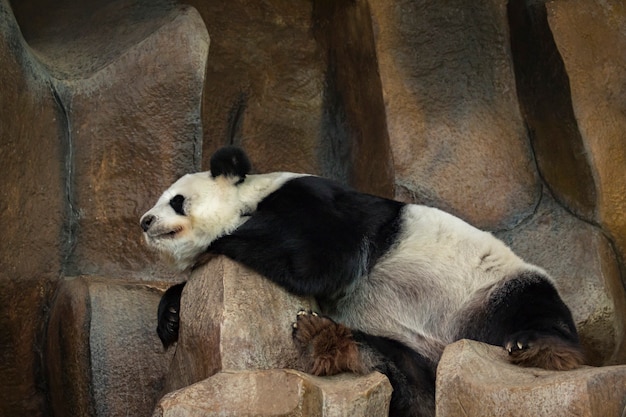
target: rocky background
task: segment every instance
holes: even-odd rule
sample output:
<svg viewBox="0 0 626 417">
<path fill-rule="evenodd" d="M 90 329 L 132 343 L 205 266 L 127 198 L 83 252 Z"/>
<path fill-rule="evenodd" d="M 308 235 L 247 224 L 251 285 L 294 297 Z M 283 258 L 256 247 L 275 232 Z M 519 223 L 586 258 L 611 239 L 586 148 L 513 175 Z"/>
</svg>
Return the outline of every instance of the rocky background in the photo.
<svg viewBox="0 0 626 417">
<path fill-rule="evenodd" d="M 211 152 L 229 142 L 245 147 L 259 172 L 278 170 L 303 171 L 331 177 L 370 193 L 440 207 L 502 238 L 527 260 L 543 266 L 557 279 L 560 291 L 573 310 L 591 365 L 626 364 L 625 320 L 626 191 L 626 6 L 622 0 L 492 0 L 471 3 L 461 0 L 269 0 L 265 1 L 169 0 L 0 0 L 0 163 L 2 167 L 0 209 L 0 412 L 1 416 L 149 415 L 165 386 L 173 352 L 163 352 L 155 333 L 157 302 L 164 288 L 185 278 L 168 270 L 144 247 L 137 219 L 174 179 L 186 172 L 206 169 Z M 260 327 L 269 317 L 258 313 L 254 318 Z"/>
</svg>

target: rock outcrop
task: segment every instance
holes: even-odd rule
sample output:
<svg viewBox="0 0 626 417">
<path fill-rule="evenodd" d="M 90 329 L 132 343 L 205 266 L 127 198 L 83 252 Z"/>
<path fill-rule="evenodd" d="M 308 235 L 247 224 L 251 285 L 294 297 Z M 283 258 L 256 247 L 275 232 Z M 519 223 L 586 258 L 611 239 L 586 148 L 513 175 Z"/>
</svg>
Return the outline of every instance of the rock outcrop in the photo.
<svg viewBox="0 0 626 417">
<path fill-rule="evenodd" d="M 56 294 L 48 326 L 45 354 L 45 370 L 49 387 L 49 409 L 53 416 L 146 416 L 150 414 L 162 391 L 173 353 L 164 351 L 156 334 L 156 311 L 165 283 L 159 285 L 82 276 L 63 280 Z"/>
<path fill-rule="evenodd" d="M 508 363 L 504 349 L 472 341 L 464 340 L 448 346 L 445 350 L 437 372 L 437 417 L 455 417 L 468 416 L 497 417 L 501 416 L 518 417 L 533 416 L 537 417 L 570 416 L 592 417 L 621 416 L 626 406 L 626 366 L 612 366 L 599 368 L 587 367 L 565 372 L 550 371 L 534 368 L 522 368 Z"/>
<path fill-rule="evenodd" d="M 297 352 L 291 340 L 291 325 L 295 320 L 297 312 L 302 309 L 316 310 L 314 300 L 293 296 L 275 284 L 244 267 L 224 257 L 217 257 L 201 268 L 195 270 L 184 288 L 181 301 L 181 327 L 179 339 L 165 388 L 167 392 L 187 386 L 209 377 L 222 370 L 238 370 L 288 368 L 297 368 Z"/>
<path fill-rule="evenodd" d="M 181 300 L 180 333 L 171 367 L 166 379 L 164 393 L 174 392 L 165 396 L 155 410 L 155 416 L 236 416 L 240 415 L 331 416 L 341 415 L 360 416 L 386 416 L 392 389 L 385 376 L 377 373 L 367 376 L 343 375 L 332 378 L 318 378 L 290 370 L 299 368 L 297 351 L 291 339 L 292 325 L 299 309 L 317 310 L 314 300 L 295 296 L 261 276 L 224 257 L 217 257 L 194 272 L 184 288 Z"/>
<path fill-rule="evenodd" d="M 252 371 L 224 371 L 190 386 L 171 393 L 161 399 L 152 417 L 235 417 L 252 415 L 262 417 L 278 416 L 295 417 L 339 416 L 362 417 L 388 417 L 391 386 L 386 377 L 378 372 L 365 376 L 346 374 L 323 378 L 313 376 L 292 370 L 273 369 Z"/>
</svg>

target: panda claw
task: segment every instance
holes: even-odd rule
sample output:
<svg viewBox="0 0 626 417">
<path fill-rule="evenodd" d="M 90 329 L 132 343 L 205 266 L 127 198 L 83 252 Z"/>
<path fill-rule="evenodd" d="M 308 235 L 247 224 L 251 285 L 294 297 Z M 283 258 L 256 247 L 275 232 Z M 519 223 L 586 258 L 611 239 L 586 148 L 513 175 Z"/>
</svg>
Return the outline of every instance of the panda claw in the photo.
<svg viewBox="0 0 626 417">
<path fill-rule="evenodd" d="M 315 317 L 319 317 L 318 313 L 314 312 L 315 311 L 302 309 L 298 311 L 297 316 L 302 316 L 311 315 Z"/>
<path fill-rule="evenodd" d="M 518 351 L 524 350 L 524 349 L 528 347 L 523 345 L 522 342 L 518 341 L 515 342 L 511 341 L 506 344 L 505 348 L 507 351 L 509 355 L 511 355 Z"/>
</svg>

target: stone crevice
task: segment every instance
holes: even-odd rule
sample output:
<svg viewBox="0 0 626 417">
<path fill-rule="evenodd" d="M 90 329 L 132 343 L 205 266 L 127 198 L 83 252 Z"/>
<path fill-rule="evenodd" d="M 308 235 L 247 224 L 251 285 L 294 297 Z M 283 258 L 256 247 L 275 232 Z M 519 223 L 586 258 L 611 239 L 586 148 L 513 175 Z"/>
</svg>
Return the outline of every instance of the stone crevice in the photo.
<svg viewBox="0 0 626 417">
<path fill-rule="evenodd" d="M 78 226 L 78 212 L 74 200 L 74 146 L 72 132 L 70 113 L 59 92 L 55 83 L 51 81 L 50 86 L 52 95 L 58 107 L 59 119 L 60 117 L 59 135 L 61 140 L 64 157 L 64 200 L 66 206 L 62 240 L 64 243 L 62 250 L 62 267 L 64 270 L 63 275 L 74 275 L 65 269 L 69 263 L 71 256 L 76 244 L 76 230 Z"/>
<path fill-rule="evenodd" d="M 590 220 L 594 219 L 597 192 L 593 174 L 586 155 L 585 146 L 574 113 L 568 75 L 549 26 L 544 2 L 524 0 L 510 0 L 507 7 L 510 32 L 511 51 L 519 104 L 528 127 L 530 141 L 538 170 L 542 180 L 561 204 L 578 217 Z"/>
</svg>

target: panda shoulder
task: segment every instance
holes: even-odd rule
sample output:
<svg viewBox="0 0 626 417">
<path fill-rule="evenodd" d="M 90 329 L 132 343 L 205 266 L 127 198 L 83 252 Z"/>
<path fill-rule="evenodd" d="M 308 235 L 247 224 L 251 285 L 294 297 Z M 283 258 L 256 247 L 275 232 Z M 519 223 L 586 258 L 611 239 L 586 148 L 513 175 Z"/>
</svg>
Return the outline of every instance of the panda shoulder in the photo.
<svg viewBox="0 0 626 417">
<path fill-rule="evenodd" d="M 287 184 L 299 178 L 308 177 L 311 175 L 306 174 L 287 172 L 272 172 L 274 173 L 260 174 L 254 174 L 248 175 L 243 183 L 239 186 L 241 199 L 244 201 L 259 203 L 268 196 L 279 190 Z"/>
</svg>

